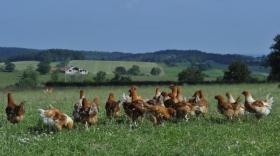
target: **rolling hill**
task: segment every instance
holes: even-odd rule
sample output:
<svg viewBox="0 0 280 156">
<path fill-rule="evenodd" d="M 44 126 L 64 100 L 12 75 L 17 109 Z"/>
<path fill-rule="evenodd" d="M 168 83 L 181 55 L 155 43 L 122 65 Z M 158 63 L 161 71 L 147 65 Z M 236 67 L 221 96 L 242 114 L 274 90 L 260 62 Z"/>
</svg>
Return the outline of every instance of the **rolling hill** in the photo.
<svg viewBox="0 0 280 156">
<path fill-rule="evenodd" d="M 234 54 L 219 54 L 203 52 L 198 50 L 165 50 L 153 52 L 144 53 L 140 53 L 134 54 L 135 53 L 112 52 L 84 51 L 71 50 L 63 49 L 57 49 L 39 50 L 20 48 L 0 48 L 0 60 L 10 59 L 12 61 L 29 61 L 34 60 L 39 61 L 47 58 L 52 61 L 59 61 L 64 60 L 68 58 L 72 60 L 92 60 L 115 61 L 130 61 L 153 62 L 172 64 L 189 62 L 194 63 L 202 63 L 211 61 L 216 63 L 228 65 L 235 60 L 240 60 L 250 65 L 259 65 L 263 64 L 263 58 L 260 57 L 258 58 L 250 56 Z"/>
</svg>

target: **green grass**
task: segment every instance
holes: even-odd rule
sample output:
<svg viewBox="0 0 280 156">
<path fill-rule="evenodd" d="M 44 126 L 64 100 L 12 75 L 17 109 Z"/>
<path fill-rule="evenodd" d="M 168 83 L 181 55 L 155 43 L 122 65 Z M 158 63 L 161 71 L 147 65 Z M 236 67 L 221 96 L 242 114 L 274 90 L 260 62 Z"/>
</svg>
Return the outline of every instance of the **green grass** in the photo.
<svg viewBox="0 0 280 156">
<path fill-rule="evenodd" d="M 8 72 L 1 72 L 0 70 L 0 89 L 9 86 L 13 85 L 19 81 L 21 74 L 22 76 L 22 71 Z M 48 75 L 39 75 L 39 82 L 43 83 L 49 81 L 50 79 L 50 74 L 46 74 Z"/>
<path fill-rule="evenodd" d="M 32 66 L 32 67 L 36 68 L 39 62 L 37 61 L 21 61 L 17 62 L 13 62 L 15 65 L 15 70 L 21 71 L 25 70 L 28 66 Z M 0 63 L 0 66 L 3 66 L 4 64 L 5 63 Z"/>
<path fill-rule="evenodd" d="M 152 81 L 157 80 L 167 80 L 169 76 L 165 76 L 165 70 L 160 65 L 156 63 L 147 62 L 143 62 L 121 61 L 103 61 L 83 60 L 72 60 L 74 61 L 70 61 L 69 65 L 77 66 L 85 69 L 89 71 L 89 75 L 85 76 L 85 80 L 90 81 L 91 81 L 96 73 L 100 71 L 103 71 L 107 73 L 107 79 L 110 79 L 114 77 L 113 73 L 116 67 L 119 66 L 123 66 L 127 69 L 131 68 L 134 65 L 138 65 L 140 68 L 141 72 L 141 76 L 131 76 L 132 80 Z M 16 83 L 17 81 L 16 77 L 14 75 L 20 76 L 21 72 L 29 66 L 31 66 L 35 69 L 37 68 L 38 62 L 39 61 L 21 61 L 19 62 L 14 62 L 15 66 L 16 64 L 15 72 L 11 73 L 6 73 L 8 74 L 3 77 L 7 77 L 12 76 L 11 80 L 7 81 L 8 82 L 4 81 L 2 82 L 4 83 L 0 84 L 0 88 Z M 162 69 L 162 73 L 158 76 L 154 76 L 150 75 L 150 72 L 153 67 L 158 67 Z M 50 80 L 50 74 L 45 74 L 47 75 L 41 75 L 39 76 L 40 82 L 45 82 L 49 80 Z M 64 80 L 64 75 L 60 73 L 60 80 Z M 57 63 L 58 62 L 54 62 L 50 65 L 54 67 Z M 2 67 L 4 63 L 0 63 L 0 67 Z M 0 76 L 5 74 L 4 73 L 0 73 Z M 175 76 L 172 80 L 177 78 Z"/>
<path fill-rule="evenodd" d="M 70 61 L 70 65 L 77 66 L 88 70 L 90 74 L 83 79 L 86 81 L 92 81 L 95 74 L 99 71 L 105 71 L 107 74 L 107 79 L 113 78 L 113 73 L 114 69 L 118 66 L 123 66 L 128 69 L 134 65 L 139 65 L 142 74 L 139 76 L 130 76 L 132 80 L 137 81 L 177 81 L 177 77 L 178 73 L 185 69 L 190 65 L 188 62 L 184 63 L 180 63 L 175 66 L 167 66 L 166 64 L 146 62 L 119 61 L 104 61 L 82 60 L 74 60 Z M 12 73 L 8 73 L 0 72 L 0 76 L 2 76 L 4 80 L 0 80 L 0 88 L 3 88 L 9 85 L 11 85 L 17 82 L 18 78 L 21 74 L 21 72 L 29 66 L 33 66 L 36 70 L 38 62 L 36 61 L 23 61 L 19 62 L 15 62 L 16 67 L 16 71 Z M 226 66 L 221 64 L 212 63 L 212 69 L 207 70 L 202 72 L 206 75 L 205 80 L 210 81 L 216 80 L 218 77 L 222 77 L 225 69 L 226 71 Z M 252 70 L 252 76 L 260 80 L 265 80 L 268 75 L 267 69 L 262 67 L 257 66 L 253 66 L 249 68 Z M 154 76 L 150 75 L 150 72 L 153 67 L 158 67 L 162 69 L 162 73 L 158 76 Z M 45 75 L 39 75 L 40 82 L 45 82 L 50 80 L 50 74 Z M 60 81 L 64 81 L 65 77 L 64 74 L 60 74 Z M 53 62 L 50 66 L 55 66 L 58 62 Z M 0 67 L 4 66 L 1 62 Z"/>
<path fill-rule="evenodd" d="M 224 73 L 224 71 L 220 69 L 212 69 L 204 71 L 203 72 L 204 74 L 208 76 L 205 78 L 205 79 L 209 81 L 213 81 L 217 80 L 218 77 L 223 77 Z"/>
<path fill-rule="evenodd" d="M 123 115 L 124 122 L 118 123 L 114 122 L 110 122 L 105 118 L 104 109 L 104 104 L 109 92 L 114 92 L 119 99 L 123 92 L 127 92 L 128 87 L 106 87 L 84 88 L 86 92 L 86 96 L 91 99 L 95 96 L 100 96 L 102 102 L 98 125 L 90 127 L 89 131 L 86 131 L 83 125 L 76 124 L 74 130 L 64 130 L 60 132 L 49 133 L 49 131 L 40 129 L 38 125 L 39 117 L 37 110 L 39 108 L 45 108 L 51 104 L 68 114 L 71 115 L 74 103 L 78 101 L 79 93 L 79 88 L 55 89 L 53 94 L 49 95 L 43 94 L 42 90 L 26 90 L 13 92 L 14 100 L 18 102 L 23 100 L 26 101 L 26 115 L 24 121 L 16 125 L 11 124 L 6 121 L 6 116 L 2 110 L 0 113 L 0 151 L 1 155 L 278 155 L 280 151 L 280 135 L 279 131 L 280 123 L 280 109 L 279 102 L 280 98 L 278 84 L 260 84 L 256 85 L 246 84 L 238 85 L 203 85 L 185 86 L 184 89 L 185 96 L 189 97 L 195 90 L 202 89 L 205 93 L 207 98 L 210 103 L 210 114 L 205 118 L 197 119 L 193 119 L 188 122 L 183 121 L 177 122 L 167 122 L 163 125 L 155 126 L 146 120 L 135 129 L 130 129 L 128 124 L 125 121 L 125 116 Z M 240 121 L 228 121 L 222 116 L 216 112 L 216 101 L 212 98 L 218 94 L 223 94 L 228 90 L 236 97 L 245 89 L 251 90 L 254 96 L 260 98 L 264 98 L 269 92 L 274 97 L 275 101 L 271 114 L 259 121 L 251 116 L 245 117 Z M 152 97 L 154 90 L 154 86 L 146 86 L 144 87 L 139 87 L 139 94 L 147 98 Z M 0 105 L 3 110 L 6 104 L 6 95 L 4 90 L 0 95 Z M 167 87 L 162 87 L 163 90 L 168 90 Z"/>
<path fill-rule="evenodd" d="M 126 68 L 127 70 L 133 66 L 133 65 L 137 65 L 139 66 L 142 73 L 147 73 L 148 75 L 153 67 L 158 67 L 160 66 L 156 63 L 144 62 L 124 61 L 99 61 L 85 60 L 79 61 L 81 60 L 75 60 L 68 63 L 71 65 L 80 67 L 86 69 L 90 72 L 94 74 L 98 72 L 99 71 L 103 71 L 107 73 L 108 74 L 113 74 L 113 72 L 117 66 L 122 66 Z"/>
<path fill-rule="evenodd" d="M 21 72 L 1 72 L 0 70 L 0 88 L 3 88 L 7 86 L 15 84 L 17 81 L 18 83 L 19 76 L 21 76 Z"/>
</svg>

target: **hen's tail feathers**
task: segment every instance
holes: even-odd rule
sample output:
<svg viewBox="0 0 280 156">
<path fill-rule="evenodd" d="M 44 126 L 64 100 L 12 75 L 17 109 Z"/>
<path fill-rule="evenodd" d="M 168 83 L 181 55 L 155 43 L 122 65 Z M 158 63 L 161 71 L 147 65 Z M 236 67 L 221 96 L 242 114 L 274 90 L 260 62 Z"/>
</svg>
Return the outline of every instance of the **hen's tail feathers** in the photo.
<svg viewBox="0 0 280 156">
<path fill-rule="evenodd" d="M 74 125 L 74 123 L 72 119 L 71 117 L 70 119 L 70 117 L 66 115 L 67 119 L 66 124 L 66 126 L 68 129 L 72 129 Z"/>
<path fill-rule="evenodd" d="M 131 102 L 131 97 L 130 97 L 124 93 L 123 92 L 122 98 L 122 102 Z"/>
<path fill-rule="evenodd" d="M 239 96 L 236 100 L 235 104 L 236 103 L 240 103 L 241 101 L 241 96 Z"/>
<path fill-rule="evenodd" d="M 15 106 L 16 105 L 12 97 L 12 95 L 13 94 L 9 93 L 7 95 L 8 102 L 8 106 Z"/>
<path fill-rule="evenodd" d="M 45 110 L 43 109 L 38 109 L 38 111 L 41 117 L 45 117 L 44 112 L 45 114 Z"/>
<path fill-rule="evenodd" d="M 273 97 L 268 94 L 266 97 L 267 106 L 270 110 L 274 101 L 273 98 Z"/>
<path fill-rule="evenodd" d="M 126 94 L 124 92 L 122 96 L 124 102 L 126 99 Z"/>
<path fill-rule="evenodd" d="M 195 98 L 195 102 L 198 103 L 200 102 L 200 100 L 199 96 L 196 96 Z"/>
</svg>

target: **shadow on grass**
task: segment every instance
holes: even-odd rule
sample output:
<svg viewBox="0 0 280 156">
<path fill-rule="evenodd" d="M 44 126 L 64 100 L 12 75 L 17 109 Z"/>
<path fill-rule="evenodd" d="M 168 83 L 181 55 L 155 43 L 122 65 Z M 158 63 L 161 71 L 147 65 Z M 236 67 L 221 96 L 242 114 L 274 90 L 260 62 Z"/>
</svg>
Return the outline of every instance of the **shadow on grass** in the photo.
<svg viewBox="0 0 280 156">
<path fill-rule="evenodd" d="M 44 124 L 43 123 L 40 119 L 37 124 L 34 126 L 28 128 L 29 133 L 33 135 L 49 134 L 52 134 L 58 132 L 58 131 L 55 127 L 46 125 Z"/>
<path fill-rule="evenodd" d="M 208 122 L 214 124 L 226 124 L 227 123 L 232 122 L 232 121 L 225 118 L 211 117 L 213 116 L 209 117 L 209 118 L 205 120 Z"/>
<path fill-rule="evenodd" d="M 100 120 L 99 120 L 98 124 L 101 125 L 109 125 L 107 124 L 111 125 L 118 124 L 116 125 L 121 125 L 129 123 L 129 121 L 125 116 L 121 116 L 121 117 L 109 119 L 110 118 L 104 118 Z"/>
</svg>

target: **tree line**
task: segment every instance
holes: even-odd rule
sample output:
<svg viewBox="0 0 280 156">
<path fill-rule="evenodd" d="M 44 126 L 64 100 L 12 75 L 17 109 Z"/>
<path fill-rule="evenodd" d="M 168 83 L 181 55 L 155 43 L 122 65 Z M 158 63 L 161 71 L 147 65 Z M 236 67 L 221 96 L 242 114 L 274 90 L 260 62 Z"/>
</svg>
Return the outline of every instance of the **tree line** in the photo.
<svg viewBox="0 0 280 156">
<path fill-rule="evenodd" d="M 224 72 L 224 76 L 220 78 L 219 77 L 216 81 L 231 83 L 238 83 L 254 81 L 259 81 L 251 77 L 251 71 L 249 70 L 248 63 L 245 62 L 240 60 L 236 60 L 229 65 L 227 70 Z M 274 42 L 271 47 L 271 53 L 265 58 L 265 62 L 264 66 L 269 67 L 271 68 L 270 73 L 267 79 L 267 81 L 280 81 L 280 34 L 279 34 L 274 38 Z M 202 72 L 203 70 L 197 66 L 192 66 L 182 71 L 178 74 L 178 81 L 182 81 L 194 83 L 199 83 L 204 81 L 205 76 Z"/>
<path fill-rule="evenodd" d="M 156 62 L 170 64 L 180 63 L 185 62 L 189 62 L 194 63 L 198 62 L 213 61 L 218 63 L 227 65 L 231 63 L 235 60 L 240 60 L 250 65 L 261 65 L 264 61 L 264 57 L 259 57 L 257 58 L 249 56 L 234 54 L 219 54 L 203 52 L 198 50 L 164 50 L 153 52 L 133 54 L 134 53 L 112 52 L 85 51 L 62 49 L 36 50 L 32 49 L 28 50 L 29 49 L 11 48 L 0 48 L 0 61 L 9 59 L 11 61 L 31 61 L 29 60 L 42 61 L 46 59 L 50 61 L 60 61 L 68 58 L 72 60 L 81 60 L 85 59 L 90 60 L 96 60 L 119 61 L 133 61 Z"/>
<path fill-rule="evenodd" d="M 238 83 L 246 82 L 255 81 L 252 77 L 247 63 L 240 60 L 236 60 L 229 65 L 228 68 L 224 73 L 223 77 L 217 79 L 217 82 Z M 44 74 L 49 73 L 50 69 L 50 63 L 49 59 L 43 59 L 38 65 L 36 70 L 29 66 L 23 73 L 19 81 L 16 85 L 21 86 L 30 87 L 38 85 L 38 74 Z M 271 47 L 271 52 L 266 59 L 266 63 L 265 65 L 271 68 L 270 73 L 268 77 L 268 81 L 280 81 L 280 35 L 278 35 L 274 38 L 274 42 Z M 202 71 L 207 67 L 195 64 L 192 64 L 191 66 L 182 71 L 178 75 L 178 82 L 183 82 L 198 83 L 203 82 L 205 78 L 205 73 L 204 75 Z M 109 81 L 116 82 L 131 82 L 130 76 L 135 75 L 141 75 L 140 66 L 135 65 L 128 69 L 120 66 L 116 68 L 114 72 L 114 77 Z M 106 79 L 106 73 L 103 71 L 99 71 L 93 78 L 94 81 L 99 82 L 104 82 Z M 7 72 L 11 72 L 15 69 L 15 65 L 11 61 L 6 61 L 4 66 L 2 70 Z M 50 55 L 51 57 L 56 56 L 60 56 L 54 60 L 59 60 L 63 58 L 64 60 L 59 62 L 58 66 L 64 66 L 68 64 L 68 57 L 65 61 L 65 54 L 62 53 L 61 55 Z M 154 67 L 150 72 L 151 75 L 158 75 L 162 72 L 160 68 Z M 57 72 L 53 72 L 51 76 L 53 81 L 57 81 L 58 77 Z M 46 55 L 46 58 L 50 58 L 48 55 Z"/>
<path fill-rule="evenodd" d="M 51 62 L 56 61 L 63 61 L 68 59 L 73 60 L 84 60 L 85 58 L 85 57 L 84 53 L 80 51 L 76 51 L 63 49 L 51 49 L 47 50 L 44 50 L 36 52 L 33 52 L 21 54 L 19 53 L 18 55 L 8 58 L 9 61 L 47 61 Z"/>
</svg>

